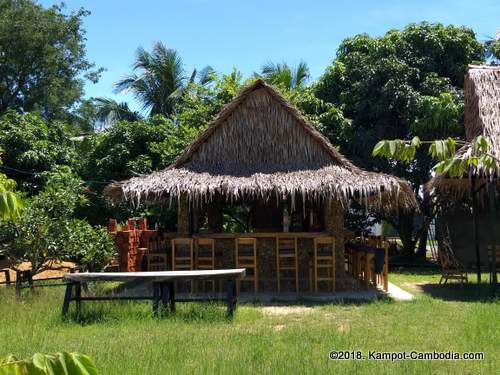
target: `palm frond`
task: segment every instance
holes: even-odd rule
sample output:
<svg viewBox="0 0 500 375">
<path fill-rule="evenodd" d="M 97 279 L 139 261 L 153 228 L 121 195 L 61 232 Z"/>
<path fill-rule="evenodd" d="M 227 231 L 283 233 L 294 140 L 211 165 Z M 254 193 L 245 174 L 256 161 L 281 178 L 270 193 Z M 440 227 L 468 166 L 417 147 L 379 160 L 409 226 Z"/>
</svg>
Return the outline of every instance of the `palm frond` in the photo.
<svg viewBox="0 0 500 375">
<path fill-rule="evenodd" d="M 310 72 L 309 68 L 305 62 L 301 61 L 296 67 L 294 71 L 294 79 L 293 79 L 295 88 L 302 87 L 310 78 Z"/>
<path fill-rule="evenodd" d="M 113 99 L 102 97 L 94 98 L 93 101 L 96 106 L 97 110 L 96 115 L 97 120 L 109 125 L 119 121 L 125 120 L 130 121 L 136 121 L 141 119 L 141 115 L 137 112 L 131 110 L 126 102 L 119 103 Z"/>
<path fill-rule="evenodd" d="M 204 85 L 205 85 L 214 81 L 215 75 L 215 71 L 211 66 L 207 65 L 202 70 L 197 73 L 197 79 L 199 84 Z"/>
</svg>

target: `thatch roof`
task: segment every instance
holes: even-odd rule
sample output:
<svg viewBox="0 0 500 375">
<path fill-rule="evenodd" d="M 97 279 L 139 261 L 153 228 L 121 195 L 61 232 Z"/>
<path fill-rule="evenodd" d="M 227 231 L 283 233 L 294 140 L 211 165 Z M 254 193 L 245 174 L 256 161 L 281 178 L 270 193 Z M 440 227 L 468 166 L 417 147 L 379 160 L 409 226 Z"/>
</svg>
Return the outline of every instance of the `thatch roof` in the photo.
<svg viewBox="0 0 500 375">
<path fill-rule="evenodd" d="M 133 202 L 146 201 L 152 202 L 170 200 L 185 194 L 193 201 L 208 201 L 217 193 L 229 200 L 244 198 L 266 199 L 273 196 L 281 199 L 298 196 L 308 199 L 336 199 L 346 203 L 354 197 L 368 206 L 386 210 L 400 208 L 413 208 L 417 205 L 413 192 L 407 183 L 392 176 L 365 171 L 355 166 L 335 149 L 324 136 L 305 120 L 299 112 L 273 87 L 258 79 L 244 90 L 221 110 L 209 127 L 190 145 L 169 168 L 141 177 L 136 177 L 109 185 L 105 191 L 114 201 L 126 199 Z"/>
<path fill-rule="evenodd" d="M 465 103 L 464 121 L 466 140 L 471 141 L 479 135 L 485 136 L 488 140 L 488 153 L 500 160 L 500 66 L 479 66 L 469 65 L 464 87 Z M 428 182 L 426 186 L 428 190 L 437 193 L 445 193 L 459 199 L 470 192 L 470 177 L 474 176 L 478 185 L 483 184 L 493 177 L 498 176 L 498 170 L 487 170 L 478 168 L 470 171 L 468 175 L 458 178 L 450 178 L 446 175 L 437 175 Z M 465 146 L 458 151 L 457 155 L 463 155 L 470 151 L 470 146 Z"/>
</svg>

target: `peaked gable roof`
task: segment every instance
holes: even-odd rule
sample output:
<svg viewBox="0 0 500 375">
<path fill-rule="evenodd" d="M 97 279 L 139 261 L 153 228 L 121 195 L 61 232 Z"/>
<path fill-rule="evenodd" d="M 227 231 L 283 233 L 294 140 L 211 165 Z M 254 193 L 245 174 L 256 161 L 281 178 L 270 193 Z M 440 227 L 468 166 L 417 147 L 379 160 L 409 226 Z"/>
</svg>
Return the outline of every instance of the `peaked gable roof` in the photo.
<svg viewBox="0 0 500 375">
<path fill-rule="evenodd" d="M 270 173 L 322 168 L 327 165 L 342 165 L 349 169 L 355 167 L 340 154 L 322 134 L 306 121 L 297 109 L 293 106 L 273 87 L 259 79 L 244 89 L 241 93 L 223 108 L 209 126 L 180 156 L 171 167 L 193 169 L 199 171 L 209 171 L 216 167 L 217 172 L 237 175 L 261 172 Z"/>
</svg>

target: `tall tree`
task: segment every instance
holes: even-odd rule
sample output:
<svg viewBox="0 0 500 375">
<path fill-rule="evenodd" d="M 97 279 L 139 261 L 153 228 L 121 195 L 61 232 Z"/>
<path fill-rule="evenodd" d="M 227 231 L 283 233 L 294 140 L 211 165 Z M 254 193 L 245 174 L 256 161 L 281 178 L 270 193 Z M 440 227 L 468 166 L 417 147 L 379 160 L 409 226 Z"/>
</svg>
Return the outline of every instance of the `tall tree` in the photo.
<svg viewBox="0 0 500 375">
<path fill-rule="evenodd" d="M 26 112 L 37 110 L 46 118 L 52 119 L 65 116 L 67 111 L 82 97 L 84 78 L 96 82 L 102 70 L 92 70 L 94 66 L 86 57 L 84 31 L 82 27 L 83 18 L 90 13 L 83 9 L 67 14 L 63 13 L 63 7 L 56 5 L 46 9 L 32 0 L 0 0 L 0 114 L 11 108 Z"/>
<path fill-rule="evenodd" d="M 198 72 L 194 69 L 190 77 L 186 76 L 182 59 L 176 50 L 167 48 L 162 42 L 156 42 L 153 47 L 152 52 L 148 52 L 144 48 L 139 47 L 136 53 L 136 60 L 133 65 L 134 72 L 118 82 L 115 86 L 117 92 L 131 92 L 142 105 L 144 110 L 148 110 L 150 115 L 161 114 L 167 116 L 172 115 L 175 109 L 175 105 L 186 88 L 189 82 L 194 82 L 197 78 L 199 83 L 204 84 L 210 82 L 213 71 L 210 67 L 205 67 L 202 71 Z"/>
<path fill-rule="evenodd" d="M 57 165 L 67 165 L 77 169 L 83 160 L 78 155 L 71 140 L 72 133 L 68 131 L 67 126 L 57 121 L 49 123 L 38 115 L 33 113 L 21 114 L 14 111 L 10 111 L 0 117 L 0 149 L 2 149 L 2 158 L 3 164 L 2 168 L 7 176 L 15 180 L 20 190 L 32 194 L 38 192 L 43 186 L 42 172 L 53 170 Z"/>
<path fill-rule="evenodd" d="M 462 87 L 467 64 L 484 60 L 484 47 L 476 38 L 473 31 L 465 27 L 445 26 L 438 24 L 421 23 L 409 25 L 402 30 L 391 30 L 381 37 L 375 38 L 362 34 L 344 40 L 339 47 L 336 58 L 314 87 L 317 97 L 341 107 L 345 116 L 352 120 L 350 129 L 340 143 L 341 150 L 357 164 L 367 169 L 392 173 L 408 179 L 412 184 L 417 195 L 422 184 L 428 180 L 433 162 L 425 150 L 419 149 L 413 162 L 409 165 L 371 158 L 371 149 L 381 139 L 410 139 L 417 134 L 423 139 L 461 136 L 462 130 L 461 121 L 463 101 Z M 418 238 L 425 239 L 426 226 L 415 227 L 415 213 L 402 214 L 390 220 L 401 236 L 406 253 L 412 254 Z M 421 205 L 425 212 L 425 201 Z"/>
<path fill-rule="evenodd" d="M 262 66 L 260 74 L 256 74 L 264 78 L 264 79 L 272 84 L 288 90 L 303 88 L 310 78 L 310 72 L 306 62 L 300 62 L 297 66 L 293 67 L 284 62 L 282 63 L 276 63 L 268 62 Z"/>
</svg>

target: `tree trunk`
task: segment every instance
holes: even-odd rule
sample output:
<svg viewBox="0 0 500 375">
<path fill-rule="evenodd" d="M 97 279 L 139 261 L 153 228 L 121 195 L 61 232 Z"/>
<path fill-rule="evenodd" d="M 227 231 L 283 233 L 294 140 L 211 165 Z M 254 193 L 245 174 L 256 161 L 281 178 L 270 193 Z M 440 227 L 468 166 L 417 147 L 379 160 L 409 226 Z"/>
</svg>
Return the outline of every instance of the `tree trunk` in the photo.
<svg viewBox="0 0 500 375">
<path fill-rule="evenodd" d="M 425 258 L 426 256 L 427 247 L 428 231 L 429 224 L 427 218 L 424 218 L 423 221 L 421 230 L 419 231 L 418 240 L 419 241 L 416 256 Z"/>
<path fill-rule="evenodd" d="M 402 254 L 413 257 L 415 254 L 415 241 L 413 237 L 414 212 L 406 213 L 408 212 L 400 212 L 399 217 L 397 229 L 403 246 Z"/>
</svg>

